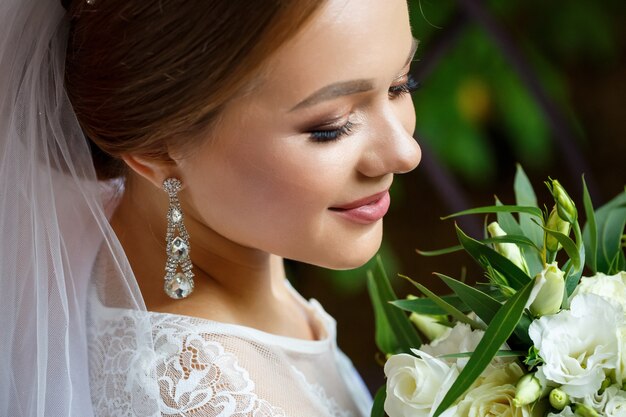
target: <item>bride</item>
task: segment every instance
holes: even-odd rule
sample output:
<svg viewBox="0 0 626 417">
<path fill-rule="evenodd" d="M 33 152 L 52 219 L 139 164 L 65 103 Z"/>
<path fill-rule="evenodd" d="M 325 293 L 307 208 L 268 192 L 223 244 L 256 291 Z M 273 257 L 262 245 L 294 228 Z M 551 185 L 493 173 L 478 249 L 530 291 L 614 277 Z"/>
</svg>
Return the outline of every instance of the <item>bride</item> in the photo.
<svg viewBox="0 0 626 417">
<path fill-rule="evenodd" d="M 3 0 L 0 7 L 0 310 L 2 321 L 0 344 L 0 416 L 367 416 L 372 399 L 347 358 L 336 347 L 334 321 L 315 300 L 305 301 L 286 281 L 283 257 L 339 270 L 361 266 L 376 253 L 382 238 L 382 219 L 390 203 L 388 191 L 394 175 L 415 169 L 421 154 L 413 138 L 414 114 L 410 94 L 416 83 L 408 72 L 417 45 L 410 32 L 406 0 L 279 0 L 237 1 L 35 0 Z"/>
</svg>

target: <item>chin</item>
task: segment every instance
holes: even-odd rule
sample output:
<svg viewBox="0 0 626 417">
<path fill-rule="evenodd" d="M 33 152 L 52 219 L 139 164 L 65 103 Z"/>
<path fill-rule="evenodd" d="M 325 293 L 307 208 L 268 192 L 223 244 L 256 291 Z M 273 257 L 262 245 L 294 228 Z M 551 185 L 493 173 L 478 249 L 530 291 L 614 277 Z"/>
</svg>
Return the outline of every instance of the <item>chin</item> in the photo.
<svg viewBox="0 0 626 417">
<path fill-rule="evenodd" d="M 325 248 L 324 259 L 314 263 L 317 265 L 328 269 L 339 270 L 346 270 L 358 268 L 364 265 L 374 257 L 380 248 L 382 241 L 382 232 L 378 236 L 358 240 L 350 244 L 339 247 L 333 247 Z"/>
</svg>

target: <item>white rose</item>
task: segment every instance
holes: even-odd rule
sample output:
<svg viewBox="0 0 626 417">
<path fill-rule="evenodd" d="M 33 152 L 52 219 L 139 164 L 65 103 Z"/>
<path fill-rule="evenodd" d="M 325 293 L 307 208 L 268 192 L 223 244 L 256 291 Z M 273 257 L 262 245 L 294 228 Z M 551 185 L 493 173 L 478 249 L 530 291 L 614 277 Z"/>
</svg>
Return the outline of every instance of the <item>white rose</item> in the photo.
<svg viewBox="0 0 626 417">
<path fill-rule="evenodd" d="M 618 360 L 618 343 L 617 330 L 623 325 L 624 316 L 620 310 L 600 297 L 592 294 L 584 294 L 573 298 L 569 310 L 563 310 L 557 314 L 544 316 L 532 322 L 529 329 L 529 335 L 544 362 L 535 373 L 545 387 L 546 380 L 561 385 L 561 389 L 572 397 L 580 397 L 597 392 L 606 376 L 605 371 L 616 368 Z"/>
<path fill-rule="evenodd" d="M 535 407 L 534 409 L 528 405 L 518 407 L 514 405 L 514 400 L 516 393 L 516 382 L 525 374 L 517 363 L 510 363 L 488 373 L 484 378 L 480 378 L 457 405 L 446 414 L 442 414 L 442 417 L 489 417 L 493 416 L 510 417 L 529 417 L 542 415 L 541 407 Z"/>
<path fill-rule="evenodd" d="M 598 273 L 591 277 L 583 277 L 572 295 L 574 297 L 580 294 L 591 293 L 602 297 L 621 306 L 622 311 L 626 313 L 626 272 L 622 271 L 615 275 L 609 276 L 602 273 Z"/>
<path fill-rule="evenodd" d="M 616 395 L 609 399 L 606 404 L 603 415 L 607 417 L 626 417 L 626 392 L 620 390 Z"/>
<path fill-rule="evenodd" d="M 433 356 L 439 356 L 467 352 L 473 352 L 485 333 L 480 330 L 473 330 L 468 324 L 457 322 L 457 324 L 444 336 L 434 341 L 430 344 L 422 345 L 421 350 Z M 462 369 L 470 358 L 464 358 L 450 359 L 449 362 L 455 362 Z"/>
<path fill-rule="evenodd" d="M 387 395 L 384 405 L 385 412 L 391 417 L 430 417 L 459 373 L 458 368 L 449 365 L 445 362 L 421 351 L 415 350 L 414 352 L 421 357 L 404 354 L 393 355 L 387 361 L 384 367 L 384 371 L 387 378 Z"/>
</svg>

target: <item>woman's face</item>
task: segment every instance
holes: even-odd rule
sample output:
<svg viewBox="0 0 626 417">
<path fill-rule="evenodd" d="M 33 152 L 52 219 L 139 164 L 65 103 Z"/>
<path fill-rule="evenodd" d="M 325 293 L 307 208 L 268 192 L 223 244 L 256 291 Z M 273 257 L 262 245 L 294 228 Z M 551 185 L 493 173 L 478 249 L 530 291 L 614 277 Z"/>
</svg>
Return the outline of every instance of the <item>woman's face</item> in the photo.
<svg viewBox="0 0 626 417">
<path fill-rule="evenodd" d="M 379 249 L 387 200 L 385 193 L 392 184 L 394 173 L 408 172 L 416 167 L 420 159 L 420 149 L 412 136 L 415 120 L 407 76 L 415 45 L 410 31 L 406 0 L 330 0 L 298 35 L 287 43 L 270 59 L 268 69 L 250 94 L 234 101 L 226 108 L 218 126 L 199 149 L 177 161 L 185 188 L 182 197 L 195 223 L 199 223 L 237 244 L 324 267 L 339 269 L 358 267 L 370 259 Z M 346 210 L 345 205 L 365 198 L 354 210 Z"/>
</svg>

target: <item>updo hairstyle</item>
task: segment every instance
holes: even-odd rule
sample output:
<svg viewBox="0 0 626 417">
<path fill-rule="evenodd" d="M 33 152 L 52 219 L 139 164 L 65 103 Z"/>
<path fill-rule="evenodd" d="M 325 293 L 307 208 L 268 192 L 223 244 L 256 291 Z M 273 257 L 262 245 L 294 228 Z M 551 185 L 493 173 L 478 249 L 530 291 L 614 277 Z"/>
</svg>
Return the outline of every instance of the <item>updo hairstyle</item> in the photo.
<svg viewBox="0 0 626 417">
<path fill-rule="evenodd" d="M 323 2 L 319 0 L 72 0 L 68 7 L 71 23 L 66 62 L 66 88 L 79 122 L 91 142 L 94 162 L 99 178 L 108 179 L 125 175 L 125 166 L 119 155 L 132 154 L 168 161 L 168 150 L 193 144 L 203 138 L 229 100 L 241 94 L 259 73 L 264 61 L 301 28 Z"/>
</svg>

